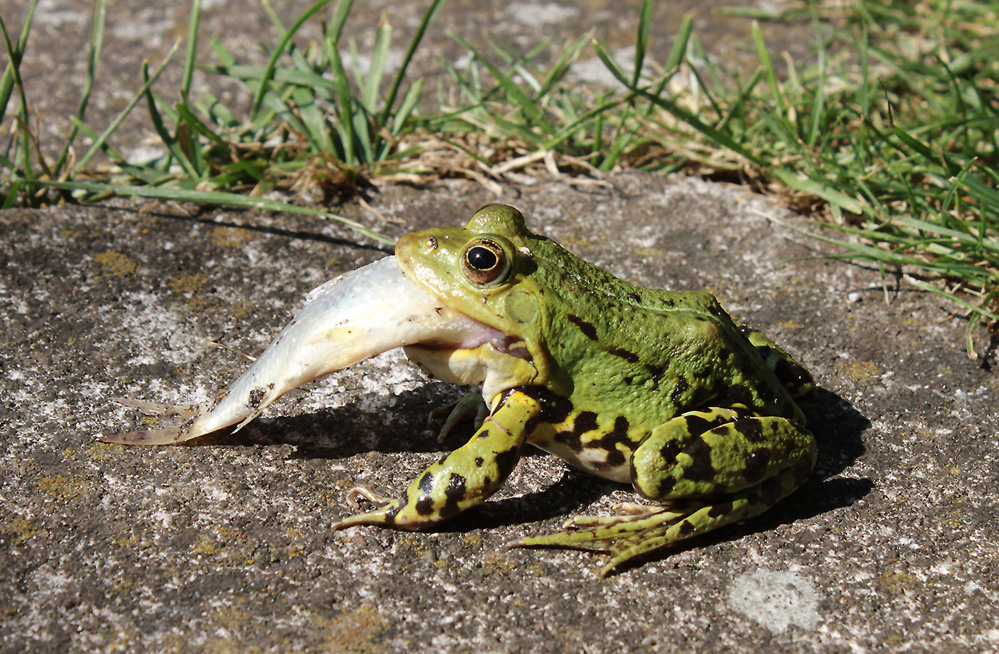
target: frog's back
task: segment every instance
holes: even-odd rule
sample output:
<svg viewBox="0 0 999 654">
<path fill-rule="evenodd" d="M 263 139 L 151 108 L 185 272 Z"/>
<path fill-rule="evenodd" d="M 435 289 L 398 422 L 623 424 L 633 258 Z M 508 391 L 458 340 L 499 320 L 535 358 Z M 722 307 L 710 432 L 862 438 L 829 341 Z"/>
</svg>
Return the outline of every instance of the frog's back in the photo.
<svg viewBox="0 0 999 654">
<path fill-rule="evenodd" d="M 714 405 L 743 404 L 765 414 L 800 418 L 797 408 L 754 347 L 712 294 L 704 291 L 671 292 L 635 286 L 563 250 L 557 243 L 541 238 L 531 247 L 544 250 L 536 260 L 558 263 L 538 265 L 537 278 L 548 296 L 549 318 L 546 341 L 554 359 L 572 380 L 588 379 L 588 384 L 576 384 L 572 394 L 573 404 L 585 405 L 595 403 L 618 407 L 641 424 L 654 425 L 684 411 Z"/>
</svg>

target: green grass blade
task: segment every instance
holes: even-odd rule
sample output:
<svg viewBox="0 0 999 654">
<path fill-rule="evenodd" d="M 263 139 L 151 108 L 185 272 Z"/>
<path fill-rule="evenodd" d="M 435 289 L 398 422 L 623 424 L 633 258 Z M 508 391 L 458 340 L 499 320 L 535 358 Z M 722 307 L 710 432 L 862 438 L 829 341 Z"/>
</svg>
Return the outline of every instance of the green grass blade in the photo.
<svg viewBox="0 0 999 654">
<path fill-rule="evenodd" d="M 141 164 L 129 164 L 121 153 L 104 143 L 101 150 L 109 159 L 115 163 L 122 172 L 146 184 L 153 185 L 162 184 L 174 179 L 174 175 L 157 170 L 149 165 Z M 71 119 L 80 131 L 87 137 L 96 142 L 99 137 L 98 134 L 73 115 Z"/>
<path fill-rule="evenodd" d="M 715 129 L 722 133 L 727 133 L 729 129 L 729 123 L 736 118 L 744 116 L 744 107 L 750 100 L 764 74 L 763 70 L 758 68 L 743 88 L 739 89 L 739 93 L 729 105 L 728 111 L 718 111 L 724 117 L 716 124 Z"/>
<path fill-rule="evenodd" d="M 564 78 L 572 66 L 578 59 L 584 47 L 590 41 L 589 37 L 583 37 L 567 45 L 561 49 L 557 58 L 546 76 L 542 79 L 537 95 L 543 97 L 552 95 L 558 85 Z"/>
<path fill-rule="evenodd" d="M 424 14 L 418 27 L 412 38 L 385 100 L 385 104 L 378 120 L 378 126 L 387 126 L 389 117 L 394 109 L 395 102 L 407 70 L 418 47 L 430 23 L 444 5 L 445 0 L 434 0 Z"/>
<path fill-rule="evenodd" d="M 855 214 L 863 214 L 866 207 L 863 203 L 839 190 L 832 185 L 815 179 L 809 178 L 790 170 L 783 168 L 773 168 L 769 172 L 788 188 L 819 197 L 834 206 Z"/>
<path fill-rule="evenodd" d="M 374 115 L 377 110 L 378 94 L 382 80 L 391 40 L 392 29 L 387 20 L 382 20 L 376 29 L 375 41 L 372 50 L 371 62 L 366 75 L 363 80 L 358 80 L 361 84 L 361 104 L 366 111 Z"/>
<path fill-rule="evenodd" d="M 394 245 L 393 240 L 357 222 L 329 212 L 258 197 L 250 197 L 245 195 L 215 191 L 201 191 L 190 189 L 171 189 L 143 186 L 126 186 L 89 182 L 69 182 L 43 181 L 44 186 L 72 191 L 82 191 L 90 193 L 109 193 L 125 197 L 139 197 L 170 201 L 187 202 L 217 206 L 222 206 L 309 215 L 342 223 L 354 231 L 380 243 Z"/>
<path fill-rule="evenodd" d="M 510 70 L 509 76 L 519 76 L 537 98 L 543 85 L 538 80 L 533 72 L 525 66 L 525 62 L 530 61 L 531 53 L 521 54 L 511 45 L 493 33 L 489 33 L 486 38 L 491 50 L 495 53 Z"/>
<path fill-rule="evenodd" d="M 754 20 L 751 27 L 752 37 L 756 46 L 758 57 L 765 72 L 768 83 L 770 87 L 772 96 L 776 103 L 779 114 L 779 118 L 785 119 L 787 115 L 787 106 L 777 78 L 776 72 L 773 66 L 760 29 L 759 23 Z"/>
<path fill-rule="evenodd" d="M 673 45 L 665 63 L 664 70 L 668 72 L 677 69 L 685 59 L 693 26 L 693 20 L 691 15 L 685 15 L 677 34 L 674 40 Z M 637 79 L 633 85 L 637 87 Z"/>
<path fill-rule="evenodd" d="M 817 54 L 817 78 L 813 85 L 815 90 L 809 109 L 809 122 L 805 140 L 809 147 L 815 147 L 825 116 L 825 107 L 827 72 L 826 59 L 826 47 L 823 41 L 822 29 L 817 12 L 813 16 L 813 24 L 816 38 L 819 42 L 816 48 Z"/>
<path fill-rule="evenodd" d="M 315 100 L 315 94 L 304 88 L 294 88 L 292 92 L 291 98 L 305 128 L 305 135 L 308 139 L 312 150 L 332 154 L 334 150 L 331 133 L 324 113 L 317 104 Z"/>
<path fill-rule="evenodd" d="M 638 93 L 652 102 L 685 122 L 691 127 L 705 136 L 708 140 L 725 147 L 755 164 L 765 166 L 764 160 L 752 153 L 730 135 L 705 123 L 699 118 L 686 109 L 680 106 L 670 98 L 651 94 L 639 88 Z"/>
<path fill-rule="evenodd" d="M 201 15 L 201 0 L 191 0 L 191 8 L 189 20 L 187 43 L 180 93 L 181 98 L 185 104 L 189 104 L 189 93 L 192 81 L 194 69 L 199 27 Z"/>
<path fill-rule="evenodd" d="M 228 51 L 217 37 L 212 37 L 210 40 L 210 46 L 223 68 L 230 68 L 236 65 L 236 61 L 232 54 Z"/>
<path fill-rule="evenodd" d="M 325 36 L 325 40 L 338 47 L 346 20 L 352 7 L 353 0 L 340 0 L 334 12 L 333 21 Z"/>
<path fill-rule="evenodd" d="M 279 83 L 279 88 L 289 85 L 301 86 L 306 88 L 332 92 L 336 91 L 336 82 L 326 78 L 320 74 L 312 71 L 279 68 L 275 70 L 272 76 L 272 80 Z M 204 70 L 228 77 L 238 79 L 247 83 L 259 83 L 265 72 L 265 67 L 261 66 L 239 65 L 223 66 L 205 67 Z"/>
<path fill-rule="evenodd" d="M 424 84 L 424 79 L 420 77 L 408 91 L 393 118 L 390 132 L 394 136 L 398 136 L 408 125 L 409 119 L 421 97 Z"/>
<path fill-rule="evenodd" d="M 637 87 L 639 83 L 649 40 L 649 34 L 651 22 L 652 7 L 653 5 L 652 0 L 644 0 L 641 10 L 638 23 L 636 36 L 634 69 L 632 75 L 630 87 L 633 88 Z"/>
<path fill-rule="evenodd" d="M 999 195 L 994 188 L 988 185 L 979 178 L 972 176 L 968 176 L 965 178 L 959 179 L 959 183 L 994 212 L 999 212 Z M 999 222 L 999 218 L 994 216 L 993 221 Z"/>
<path fill-rule="evenodd" d="M 478 60 L 482 63 L 507 95 L 515 107 L 519 108 L 528 121 L 528 125 L 538 126 L 546 135 L 554 132 L 553 127 L 538 108 L 534 100 L 525 94 L 509 75 L 500 70 L 496 65 L 481 57 L 474 47 L 462 38 L 451 32 L 450 36 L 463 47 L 476 56 Z M 530 129 L 526 126 L 519 132 L 524 133 Z"/>
<path fill-rule="evenodd" d="M 907 281 L 919 289 L 939 295 L 977 315 L 983 316 L 994 321 L 999 321 L 999 315 L 987 309 L 985 304 L 976 305 L 969 302 L 960 296 L 950 293 L 936 285 L 908 276 Z"/>
<path fill-rule="evenodd" d="M 30 128 L 29 106 L 19 68 L 24 51 L 21 45 L 21 38 L 16 47 L 12 44 L 4 25 L 0 22 L 5 48 L 8 55 L 10 64 L 6 70 L 11 73 L 12 86 L 17 89 L 19 102 L 17 115 L 15 120 L 18 124 L 14 134 L 20 136 L 21 148 L 19 155 L 15 160 L 13 170 L 20 169 L 25 178 L 30 179 L 34 177 L 31 161 L 31 155 L 34 143 Z M 27 43 L 27 31 L 22 29 L 22 35 L 25 48 Z M 44 162 L 40 161 L 41 165 L 44 169 Z"/>
<path fill-rule="evenodd" d="M 38 0 L 32 0 L 29 5 L 25 20 L 18 38 L 16 46 L 12 45 L 5 25 L 0 16 L 0 27 L 8 56 L 8 64 L 0 81 L 0 123 L 2 123 L 9 100 L 16 82 L 19 87 L 19 67 L 26 48 Z M 22 92 L 22 104 L 24 101 L 24 96 Z"/>
<path fill-rule="evenodd" d="M 106 19 L 106 0 L 94 0 L 91 16 L 91 24 L 85 78 L 80 100 L 75 117 L 83 121 L 96 77 L 97 64 L 102 50 Z M 70 133 L 66 138 L 63 148 L 53 168 L 56 171 L 62 171 L 68 158 L 70 150 L 78 133 L 75 123 Z"/>
<path fill-rule="evenodd" d="M 340 0 L 335 10 L 331 26 L 325 30 L 322 46 L 333 75 L 332 90 L 336 108 L 334 128 L 339 138 L 339 154 L 348 165 L 355 163 L 355 142 L 353 112 L 353 101 L 347 77 L 339 51 L 339 43 L 345 23 L 353 4 L 353 0 Z"/>
<path fill-rule="evenodd" d="M 950 239 L 953 244 L 961 244 L 972 247 L 980 247 L 984 242 L 984 235 L 974 235 L 967 232 L 939 225 L 929 221 L 911 217 L 899 217 L 896 222 L 901 225 L 917 231 L 936 235 Z M 999 247 L 999 243 L 994 239 L 990 239 L 992 247 Z"/>
<path fill-rule="evenodd" d="M 861 25 L 861 32 L 859 52 L 861 63 L 861 78 L 859 86 L 860 98 L 860 115 L 863 119 L 858 126 L 857 142 L 862 146 L 856 149 L 858 156 L 865 162 L 870 161 L 872 157 L 869 153 L 869 142 L 868 129 L 871 103 L 870 84 L 870 54 L 871 50 L 867 23 Z"/>
<path fill-rule="evenodd" d="M 626 107 L 625 112 L 621 118 L 620 123 L 621 129 L 614 139 L 611 145 L 610 151 L 597 168 L 604 172 L 609 172 L 615 167 L 621 155 L 625 151 L 632 141 L 640 126 L 639 121 L 633 118 L 631 107 Z M 624 128 L 630 123 L 631 128 Z"/>
<path fill-rule="evenodd" d="M 255 117 L 260 110 L 264 96 L 268 91 L 279 58 L 284 54 L 296 33 L 305 22 L 333 0 L 317 0 L 284 32 L 278 45 L 274 50 L 266 65 L 251 106 L 250 115 Z"/>
<path fill-rule="evenodd" d="M 68 177 L 72 179 L 76 177 L 96 154 L 101 151 L 107 140 L 131 112 L 134 108 L 149 92 L 152 85 L 159 77 L 165 68 L 172 60 L 179 48 L 179 41 L 174 44 L 154 71 L 144 82 L 142 86 L 132 99 L 95 141 L 88 151 L 82 156 L 69 173 Z"/>
<path fill-rule="evenodd" d="M 196 167 L 196 163 L 189 159 L 188 154 L 184 152 L 178 139 L 169 133 L 158 106 L 158 101 L 150 89 L 152 83 L 149 73 L 148 62 L 144 61 L 142 65 L 142 76 L 144 84 L 147 109 L 154 129 L 169 152 L 181 166 L 189 179 L 196 181 L 200 180 L 201 175 Z"/>
<path fill-rule="evenodd" d="M 611 74 L 625 87 L 634 89 L 638 85 L 631 85 L 629 79 L 624 73 L 620 66 L 607 49 L 598 41 L 594 40 L 592 44 L 598 57 Z"/>
<path fill-rule="evenodd" d="M 513 135 L 522 140 L 525 144 L 533 149 L 539 149 L 541 145 L 545 142 L 544 138 L 533 130 L 530 125 L 526 125 L 516 120 L 509 120 L 500 116 L 493 115 L 489 117 L 490 124 L 496 128 L 502 133 L 508 135 Z"/>
<path fill-rule="evenodd" d="M 5 50 L 8 56 L 8 63 L 2 76 L 0 76 L 0 124 L 2 124 L 10 98 L 15 87 L 15 77 L 17 66 L 19 66 L 19 56 L 15 51 L 4 23 L 0 15 L 0 35 L 4 42 Z"/>
<path fill-rule="evenodd" d="M 227 154 L 230 150 L 229 143 L 213 131 L 199 118 L 193 113 L 189 107 L 181 102 L 177 102 L 174 107 L 181 121 L 189 125 L 194 131 L 212 142 L 221 148 Z"/>
<path fill-rule="evenodd" d="M 339 132 L 343 159 L 348 165 L 352 165 L 357 161 L 354 128 L 354 104 L 349 82 L 336 42 L 328 38 L 325 43 L 327 56 L 330 62 L 336 90 L 337 102 L 337 112 L 336 128 Z"/>
<path fill-rule="evenodd" d="M 214 96 L 210 93 L 205 93 L 201 100 L 195 105 L 204 115 L 208 116 L 213 124 L 221 128 L 235 131 L 241 125 L 234 114 Z"/>
<path fill-rule="evenodd" d="M 312 141 L 309 127 L 302 122 L 299 114 L 293 105 L 291 97 L 296 89 L 288 88 L 279 95 L 270 93 L 264 98 L 265 111 L 261 115 L 270 117 L 264 122 L 264 126 L 256 125 L 257 129 L 263 130 L 265 126 L 277 119 L 286 124 L 289 130 L 300 137 L 313 150 L 318 150 L 318 144 Z"/>
<path fill-rule="evenodd" d="M 931 149 L 926 145 L 917 139 L 906 130 L 899 126 L 895 126 L 894 132 L 903 143 L 914 150 L 927 160 L 931 162 L 937 162 L 944 166 L 948 175 L 951 176 L 957 175 L 960 171 L 960 167 L 948 161 L 945 156 L 935 156 Z"/>
<path fill-rule="evenodd" d="M 284 24 L 273 7 L 269 0 L 262 0 L 261 4 L 273 26 L 279 34 L 285 34 L 286 28 Z"/>
<path fill-rule="evenodd" d="M 10 209 L 16 205 L 21 189 L 24 184 L 19 179 L 11 182 L 6 194 L 3 197 L 3 201 L 0 205 L 0 209 Z M 0 161 L 0 165 L 9 169 L 14 169 L 14 163 L 4 158 Z"/>
<path fill-rule="evenodd" d="M 374 161 L 374 150 L 375 144 L 372 139 L 369 127 L 372 121 L 366 111 L 355 101 L 353 105 L 354 111 L 352 115 L 353 129 L 355 135 L 357 146 L 361 149 L 356 158 L 359 163 L 369 163 Z"/>
</svg>

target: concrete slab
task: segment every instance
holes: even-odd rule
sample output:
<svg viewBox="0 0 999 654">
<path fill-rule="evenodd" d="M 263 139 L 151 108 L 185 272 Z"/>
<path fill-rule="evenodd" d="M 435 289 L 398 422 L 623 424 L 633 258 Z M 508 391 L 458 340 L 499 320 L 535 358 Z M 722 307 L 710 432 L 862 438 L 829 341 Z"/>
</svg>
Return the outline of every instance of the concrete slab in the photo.
<svg viewBox="0 0 999 654">
<path fill-rule="evenodd" d="M 553 530 L 568 514 L 597 514 L 634 495 L 623 487 L 571 471 L 549 454 L 529 454 L 494 501 L 434 533 L 402 533 L 370 527 L 331 533 L 325 527 L 350 511 L 343 498 L 353 482 L 397 493 L 427 464 L 462 441 L 458 434 L 439 446 L 424 423 L 427 411 L 457 394 L 450 386 L 427 380 L 394 352 L 301 390 L 235 435 L 217 435 L 190 447 L 132 448 L 95 442 L 95 435 L 135 429 L 144 419 L 112 402 L 116 396 L 168 401 L 198 400 L 233 378 L 297 309 L 305 292 L 322 281 L 384 254 L 340 227 L 303 218 L 127 203 L 108 208 L 65 207 L 0 213 L 0 317 L 0 616 L 2 652 L 45 651 L 443 651 L 989 651 L 999 647 L 999 530 L 996 523 L 996 377 L 968 360 L 962 350 L 962 326 L 935 297 L 889 283 L 887 297 L 875 270 L 807 257 L 827 250 L 788 227 L 807 224 L 774 204 L 739 188 L 631 173 L 611 178 L 609 188 L 552 181 L 505 190 L 502 199 L 522 207 L 532 227 L 621 276 L 652 287 L 712 289 L 743 320 L 770 333 L 812 368 L 822 391 L 804 406 L 820 444 L 819 469 L 804 487 L 768 514 L 600 582 L 592 573 L 601 559 L 579 552 L 500 549 L 511 538 Z M 394 236 L 429 224 L 461 224 L 478 205 L 496 199 L 472 183 L 448 182 L 426 190 L 387 186 L 369 200 Z M 343 212 L 379 224 L 371 212 L 352 202 Z"/>
<path fill-rule="evenodd" d="M 555 182 L 505 189 L 502 199 L 522 207 L 532 226 L 628 280 L 662 288 L 711 288 L 732 312 L 778 339 L 814 370 L 822 391 L 804 406 L 820 442 L 819 468 L 811 481 L 771 513 L 601 582 L 591 574 L 600 559 L 579 552 L 502 551 L 506 540 L 551 530 L 569 514 L 600 512 L 633 495 L 624 488 L 571 471 L 547 454 L 527 456 L 498 498 L 434 534 L 410 534 L 364 528 L 330 534 L 325 526 L 348 512 L 343 495 L 355 481 L 396 492 L 461 436 L 439 446 L 425 424 L 426 411 L 457 395 L 455 389 L 426 379 L 393 352 L 294 394 L 238 434 L 213 436 L 192 447 L 137 449 L 96 443 L 95 435 L 138 428 L 143 419 L 112 402 L 117 396 L 183 402 L 206 397 L 237 374 L 294 312 L 307 289 L 384 254 L 340 227 L 296 216 L 265 216 L 149 203 L 0 212 L 0 652 L 346 651 L 766 651 L 991 651 L 999 648 L 996 500 L 996 378 L 963 356 L 962 326 L 935 297 L 882 281 L 874 270 L 805 257 L 827 250 L 769 216 L 801 227 L 805 221 L 741 189 L 682 179 L 623 174 L 604 187 Z M 527 48 L 552 35 L 557 45 L 592 28 L 616 50 L 631 45 L 639 2 L 513 3 L 497 13 L 490 3 L 453 0 L 441 14 L 416 62 L 416 74 L 439 75 L 438 55 L 455 62 L 462 54 L 444 30 L 481 42 L 489 30 Z M 88 0 L 51 0 L 41 5 L 23 74 L 49 149 L 68 131 L 82 82 Z M 141 59 L 157 60 L 185 29 L 188 9 L 182 2 L 114 2 L 90 125 L 102 128 L 138 88 Z M 460 224 L 480 204 L 497 199 L 474 184 L 450 181 L 423 191 L 387 186 L 370 203 L 389 223 L 355 203 L 342 211 L 395 235 L 430 224 Z M 744 56 L 748 23 L 717 16 L 722 1 L 657 3 L 652 53 L 662 61 L 683 12 L 694 12 L 696 30 L 711 51 L 735 64 Z M 261 58 L 254 43 L 274 43 L 272 27 L 258 4 L 204 0 L 203 48 L 213 34 L 240 56 Z M 349 33 L 366 52 L 382 12 L 388 11 L 401 49 L 426 3 L 356 2 Z M 764 27 L 773 50 L 800 53 L 811 26 Z M 151 128 L 138 118 L 117 135 L 114 145 L 139 157 Z M 17 30 L 26 2 L 0 0 L 7 29 Z M 200 74 L 195 86 L 240 101 L 239 91 Z M 287 24 L 311 2 L 274 3 Z M 167 71 L 160 90 L 167 96 L 178 88 L 179 65 Z"/>
</svg>

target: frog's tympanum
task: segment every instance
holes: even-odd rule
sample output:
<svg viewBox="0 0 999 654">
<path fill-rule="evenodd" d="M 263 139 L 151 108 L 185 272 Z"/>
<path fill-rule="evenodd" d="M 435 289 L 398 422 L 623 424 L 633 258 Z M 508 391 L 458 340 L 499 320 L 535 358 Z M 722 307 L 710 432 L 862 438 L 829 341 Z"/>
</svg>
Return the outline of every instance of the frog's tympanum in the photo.
<svg viewBox="0 0 999 654">
<path fill-rule="evenodd" d="M 574 467 L 616 482 L 630 483 L 647 502 L 620 504 L 611 516 L 570 518 L 562 533 L 523 538 L 510 545 L 578 548 L 612 554 L 602 575 L 633 557 L 759 514 L 796 489 L 810 475 L 816 456 L 815 443 L 794 400 L 815 388 L 810 374 L 764 335 L 738 326 L 708 292 L 670 292 L 636 287 L 576 257 L 551 240 L 528 231 L 522 213 L 507 205 L 489 205 L 476 212 L 465 227 L 427 229 L 401 238 L 395 254 L 322 285 L 262 356 L 224 393 L 204 407 L 171 407 L 144 402 L 130 404 L 149 413 L 173 413 L 185 418 L 177 427 L 106 437 L 106 441 L 133 444 L 179 443 L 237 423 L 244 425 L 285 392 L 311 380 L 396 347 L 438 379 L 482 388 L 459 402 L 444 425 L 445 432 L 463 417 L 479 410 L 479 426 L 468 442 L 430 466 L 396 499 L 386 499 L 365 488 L 355 488 L 347 499 L 366 498 L 375 508 L 333 523 L 332 530 L 366 524 L 413 530 L 431 527 L 485 501 L 504 484 L 528 443 L 556 455 Z"/>
</svg>

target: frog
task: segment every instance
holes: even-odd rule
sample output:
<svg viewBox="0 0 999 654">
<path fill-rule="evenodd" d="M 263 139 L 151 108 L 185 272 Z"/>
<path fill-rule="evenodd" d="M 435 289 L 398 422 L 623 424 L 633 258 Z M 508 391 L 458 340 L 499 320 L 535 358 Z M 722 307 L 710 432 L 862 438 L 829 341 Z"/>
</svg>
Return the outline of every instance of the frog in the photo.
<svg viewBox="0 0 999 654">
<path fill-rule="evenodd" d="M 506 204 L 489 204 L 477 210 L 463 227 L 435 227 L 404 235 L 376 274 L 356 271 L 323 287 L 262 356 L 230 389 L 202 407 L 170 407 L 134 401 L 133 406 L 150 413 L 173 413 L 185 419 L 178 427 L 108 437 L 111 442 L 142 444 L 179 443 L 239 422 L 239 429 L 288 389 L 393 347 L 402 347 L 405 355 L 434 378 L 475 389 L 459 401 L 443 423 L 441 438 L 474 413 L 474 430 L 467 442 L 434 461 L 395 498 L 358 485 L 346 495 L 351 506 L 371 505 L 328 526 L 335 531 L 367 524 L 408 531 L 432 528 L 486 502 L 507 481 L 528 444 L 552 454 L 578 470 L 631 487 L 641 500 L 614 505 L 611 515 L 570 517 L 555 533 L 522 537 L 507 544 L 509 548 L 571 548 L 609 555 L 598 573 L 601 577 L 688 540 L 758 516 L 800 487 L 816 466 L 816 444 L 798 402 L 815 391 L 815 382 L 808 370 L 762 332 L 739 325 L 708 291 L 671 291 L 638 287 L 575 255 L 550 238 L 531 232 L 521 211 Z"/>
</svg>

